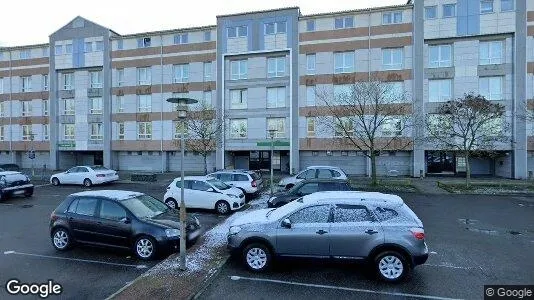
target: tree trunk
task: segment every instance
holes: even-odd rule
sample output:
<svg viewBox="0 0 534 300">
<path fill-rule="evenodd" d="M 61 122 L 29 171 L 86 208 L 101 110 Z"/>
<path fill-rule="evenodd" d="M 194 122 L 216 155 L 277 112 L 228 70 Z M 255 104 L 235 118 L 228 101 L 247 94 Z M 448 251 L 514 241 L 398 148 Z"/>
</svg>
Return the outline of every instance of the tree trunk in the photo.
<svg viewBox="0 0 534 300">
<path fill-rule="evenodd" d="M 372 182 L 371 180 L 371 185 L 374 186 L 378 185 L 377 178 L 376 161 L 375 150 L 371 151 L 370 160 L 371 158 L 371 176 Z"/>
<path fill-rule="evenodd" d="M 207 167 L 207 154 L 203 154 L 204 164 L 204 175 L 207 175 L 208 174 Z"/>
<path fill-rule="evenodd" d="M 466 170 L 466 187 L 469 188 L 471 184 L 470 180 L 471 178 L 471 172 L 469 160 L 469 152 L 465 152 L 465 156 Z"/>
</svg>

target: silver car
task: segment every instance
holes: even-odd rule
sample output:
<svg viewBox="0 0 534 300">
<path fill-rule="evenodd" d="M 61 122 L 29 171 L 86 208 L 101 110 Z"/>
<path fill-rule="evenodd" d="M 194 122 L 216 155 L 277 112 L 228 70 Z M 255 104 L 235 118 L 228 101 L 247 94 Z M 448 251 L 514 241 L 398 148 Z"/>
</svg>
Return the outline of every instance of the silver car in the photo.
<svg viewBox="0 0 534 300">
<path fill-rule="evenodd" d="M 338 167 L 328 166 L 310 166 L 295 175 L 286 177 L 280 180 L 278 184 L 279 188 L 289 189 L 299 182 L 304 180 L 317 179 L 342 179 L 346 180 L 348 178 L 346 174 L 342 169 Z"/>
<path fill-rule="evenodd" d="M 279 208 L 258 210 L 242 216 L 232 222 L 228 234 L 228 248 L 235 254 L 241 256 L 245 265 L 252 271 L 265 271 L 270 265 L 274 257 L 304 257 L 360 260 L 371 264 L 380 278 L 385 281 L 394 282 L 402 280 L 414 266 L 425 263 L 428 257 L 428 251 L 422 222 L 399 196 L 372 192 L 335 191 L 337 192 L 320 192 L 302 197 Z"/>
</svg>

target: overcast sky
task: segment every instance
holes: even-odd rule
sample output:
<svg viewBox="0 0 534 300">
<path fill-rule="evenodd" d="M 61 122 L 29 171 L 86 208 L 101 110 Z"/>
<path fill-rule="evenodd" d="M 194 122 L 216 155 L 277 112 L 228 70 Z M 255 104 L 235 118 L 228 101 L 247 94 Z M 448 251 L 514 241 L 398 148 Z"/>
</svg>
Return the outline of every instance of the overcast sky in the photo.
<svg viewBox="0 0 534 300">
<path fill-rule="evenodd" d="M 87 1 L 69 0 L 12 0 L 2 2 L 2 11 L 0 19 L 0 46 L 14 46 L 43 43 L 48 43 L 48 36 L 78 15 L 111 29 L 121 34 L 210 25 L 216 25 L 216 15 L 276 8 L 299 6 L 303 15 L 316 13 L 390 5 L 404 4 L 407 0 L 215 0 L 211 1 L 201 0 L 150 0 L 146 1 L 134 0 L 91 0 Z"/>
</svg>

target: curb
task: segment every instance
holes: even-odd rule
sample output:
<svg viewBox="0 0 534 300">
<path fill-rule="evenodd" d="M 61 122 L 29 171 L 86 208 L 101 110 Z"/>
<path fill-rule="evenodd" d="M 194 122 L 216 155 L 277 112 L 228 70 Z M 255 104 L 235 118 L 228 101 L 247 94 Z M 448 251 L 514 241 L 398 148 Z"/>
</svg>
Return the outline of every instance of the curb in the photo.
<svg viewBox="0 0 534 300">
<path fill-rule="evenodd" d="M 132 281 L 128 283 L 124 286 L 106 298 L 105 299 L 105 300 L 109 300 L 113 299 L 129 287 L 141 279 L 150 269 L 147 270 L 147 271 L 137 277 Z"/>
<path fill-rule="evenodd" d="M 189 300 L 194 300 L 198 299 L 204 291 L 208 288 L 211 283 L 212 279 L 219 275 L 221 271 L 223 266 L 226 264 L 230 257 L 230 255 L 227 255 L 216 267 L 216 271 L 210 274 L 205 278 L 204 279 L 199 286 L 200 286 L 195 293 L 187 298 Z"/>
</svg>

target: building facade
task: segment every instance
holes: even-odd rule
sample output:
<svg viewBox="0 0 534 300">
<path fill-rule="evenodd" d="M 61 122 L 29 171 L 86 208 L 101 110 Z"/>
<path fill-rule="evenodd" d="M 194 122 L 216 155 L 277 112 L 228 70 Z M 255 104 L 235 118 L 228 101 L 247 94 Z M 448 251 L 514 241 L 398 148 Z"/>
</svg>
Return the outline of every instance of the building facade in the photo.
<svg viewBox="0 0 534 300">
<path fill-rule="evenodd" d="M 316 121 L 318 91 L 334 94 L 352 82 L 379 76 L 387 79 L 393 88 L 408 96 L 402 105 L 412 106 L 413 118 L 423 119 L 435 112 L 440 103 L 470 92 L 480 93 L 490 100 L 505 105 L 511 143 L 501 146 L 497 155 L 476 157 L 470 162 L 473 174 L 525 179 L 534 168 L 534 129 L 529 118 L 524 117 L 534 104 L 534 2 L 523 0 L 413 0 L 404 5 L 308 15 L 302 15 L 298 7 L 218 16 L 216 25 L 200 27 L 122 35 L 79 16 L 51 35 L 48 44 L 0 48 L 0 163 L 13 162 L 25 167 L 64 169 L 76 164 L 101 164 L 118 170 L 179 171 L 178 139 L 181 128 L 176 119 L 175 107 L 165 100 L 171 97 L 191 97 L 211 105 L 223 122 L 223 137 L 208 157 L 208 170 L 227 168 L 268 169 L 272 161 L 277 170 L 293 173 L 309 165 L 336 165 L 355 175 L 370 175 L 370 162 L 363 152 L 334 143 L 335 134 L 322 129 Z M 422 142 L 425 128 L 414 128 L 406 138 L 414 140 L 410 149 L 382 151 L 377 159 L 378 173 L 382 175 L 390 173 L 411 176 L 434 173 L 457 174 L 465 171 L 465 162 L 461 155 Z M 185 168 L 191 172 L 202 172 L 203 157 L 192 151 L 186 151 Z M 274 157 L 270 156 L 268 129 L 276 129 Z M 30 160 L 28 152 L 35 151 L 35 158 Z"/>
</svg>

